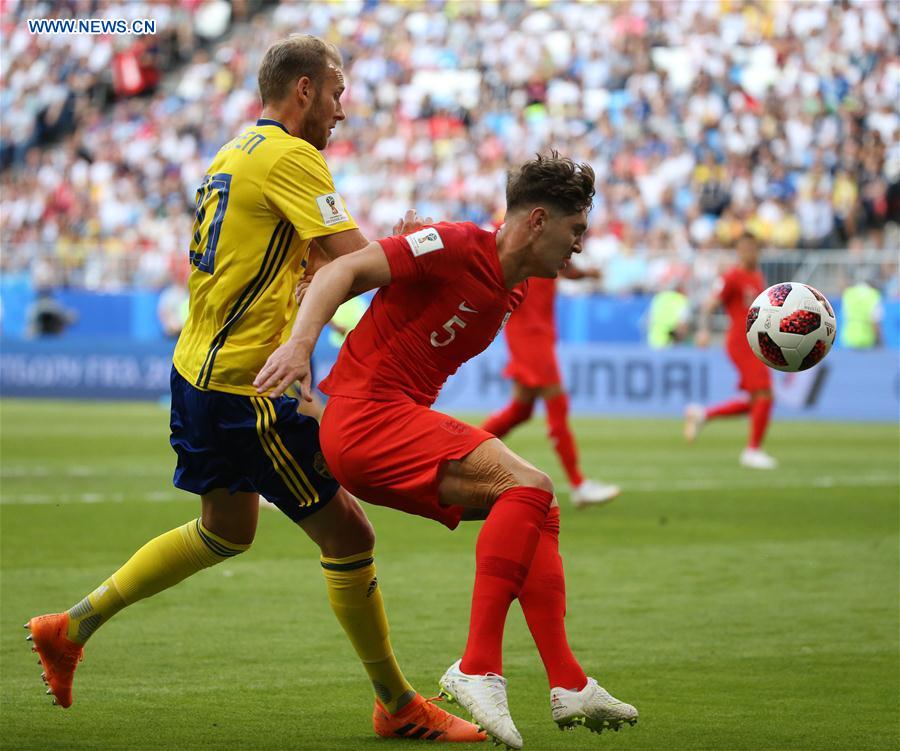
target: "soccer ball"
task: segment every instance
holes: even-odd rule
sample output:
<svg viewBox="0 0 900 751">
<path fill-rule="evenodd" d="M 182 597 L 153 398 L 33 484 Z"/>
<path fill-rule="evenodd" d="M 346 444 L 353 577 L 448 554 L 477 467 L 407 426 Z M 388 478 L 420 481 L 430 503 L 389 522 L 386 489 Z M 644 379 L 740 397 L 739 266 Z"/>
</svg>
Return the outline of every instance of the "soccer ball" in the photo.
<svg viewBox="0 0 900 751">
<path fill-rule="evenodd" d="M 770 286 L 755 299 L 748 311 L 746 322 L 747 339 L 754 354 L 769 367 L 782 371 L 793 372 L 805 370 L 820 362 L 831 349 L 836 333 L 836 320 L 832 306 L 823 294 L 811 286 L 798 282 L 787 282 Z"/>
</svg>

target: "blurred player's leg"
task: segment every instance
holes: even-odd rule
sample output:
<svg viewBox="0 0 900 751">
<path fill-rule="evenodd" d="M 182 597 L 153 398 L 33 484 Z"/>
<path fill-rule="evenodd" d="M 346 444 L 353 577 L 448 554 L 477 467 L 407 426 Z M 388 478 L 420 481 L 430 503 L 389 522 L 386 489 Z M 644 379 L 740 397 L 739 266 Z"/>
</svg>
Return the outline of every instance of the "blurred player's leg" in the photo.
<svg viewBox="0 0 900 751">
<path fill-rule="evenodd" d="M 615 485 L 601 483 L 584 477 L 580 470 L 576 443 L 568 421 L 569 407 L 568 395 L 558 385 L 544 389 L 542 393 L 547 411 L 548 430 L 551 442 L 569 481 L 570 487 L 570 500 L 577 506 L 598 505 L 609 502 L 619 495 L 620 489 Z"/>
<path fill-rule="evenodd" d="M 490 415 L 481 428 L 501 439 L 518 425 L 529 420 L 533 412 L 534 404 L 534 399 L 520 401 L 516 396 L 502 409 Z"/>
<path fill-rule="evenodd" d="M 750 409 L 751 399 L 744 397 L 724 402 L 705 409 L 705 419 L 708 420 L 725 417 L 731 417 L 747 413 Z"/>
<path fill-rule="evenodd" d="M 563 467 L 571 487 L 577 487 L 583 483 L 584 477 L 579 469 L 577 450 L 573 436 L 568 423 L 568 415 L 569 407 L 567 393 L 557 389 L 555 393 L 544 397 L 547 413 L 548 432 L 555 451 Z"/>
<path fill-rule="evenodd" d="M 749 412 L 751 407 L 751 400 L 748 396 L 720 403 L 709 407 L 705 407 L 695 404 L 689 404 L 685 409 L 684 436 L 686 441 L 690 443 L 694 441 L 704 423 L 710 420 L 741 415 Z"/>
<path fill-rule="evenodd" d="M 726 417 L 732 417 L 750 412 L 751 400 L 745 396 L 740 398 L 728 401 L 709 407 L 705 409 L 705 420 L 709 420 Z"/>
<path fill-rule="evenodd" d="M 577 506 L 598 505 L 611 501 L 620 494 L 619 486 L 598 482 L 584 477 L 580 470 L 576 443 L 568 421 L 569 404 L 567 395 L 559 382 L 548 386 L 532 387 L 513 381 L 513 398 L 507 406 L 490 416 L 481 428 L 501 439 L 516 426 L 528 420 L 532 415 L 535 402 L 539 397 L 544 399 L 547 411 L 548 434 L 552 445 L 566 474 L 570 487 L 570 500 Z"/>
<path fill-rule="evenodd" d="M 741 380 L 741 387 L 750 394 L 750 422 L 747 445 L 740 457 L 740 464 L 748 468 L 764 470 L 774 470 L 777 466 L 777 461 L 760 448 L 766 432 L 773 404 L 772 399 L 772 380 L 770 370 L 761 362 L 754 357 L 748 356 L 739 369 Z"/>
<path fill-rule="evenodd" d="M 223 489 L 202 496 L 202 517 L 155 538 L 143 546 L 119 569 L 90 594 L 66 612 L 33 618 L 28 625 L 32 632 L 31 636 L 44 668 L 44 677 L 59 704 L 66 708 L 72 704 L 72 683 L 75 669 L 82 652 L 82 646 L 99 627 L 124 607 L 173 586 L 193 574 L 243 552 L 249 548 L 255 533 L 259 501 L 254 493 L 229 493 Z"/>
<path fill-rule="evenodd" d="M 750 420 L 751 424 L 748 447 L 752 449 L 759 449 L 761 445 L 765 435 L 771 413 L 773 402 L 770 392 L 766 391 L 756 392 L 752 395 L 751 416 Z"/>
<path fill-rule="evenodd" d="M 689 443 L 695 442 L 700 430 L 706 419 L 706 410 L 702 405 L 696 404 L 689 404 L 685 407 L 684 414 L 684 420 L 683 433 L 685 440 Z"/>
<path fill-rule="evenodd" d="M 742 453 L 740 461 L 743 466 L 755 469 L 777 469 L 777 461 L 760 448 L 767 429 L 771 413 L 773 402 L 770 391 L 757 391 L 752 394 L 750 412 L 750 426 L 747 446 Z"/>
</svg>

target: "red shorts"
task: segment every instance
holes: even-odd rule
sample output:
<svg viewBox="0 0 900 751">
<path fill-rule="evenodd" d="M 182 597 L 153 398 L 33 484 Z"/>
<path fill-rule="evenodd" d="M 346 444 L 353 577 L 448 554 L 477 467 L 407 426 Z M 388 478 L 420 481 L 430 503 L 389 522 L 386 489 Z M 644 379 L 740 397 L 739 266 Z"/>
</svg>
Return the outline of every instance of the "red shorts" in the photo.
<svg viewBox="0 0 900 751">
<path fill-rule="evenodd" d="M 740 340 L 726 342 L 726 348 L 727 354 L 737 369 L 739 374 L 738 386 L 740 390 L 751 392 L 772 389 L 772 381 L 770 369 L 754 355 L 743 335 Z"/>
<path fill-rule="evenodd" d="M 441 505 L 438 495 L 439 471 L 445 462 L 463 458 L 483 442 L 495 438 L 491 434 L 424 406 L 409 402 L 391 402 L 336 396 L 329 400 L 322 419 L 319 436 L 322 450 L 329 468 L 341 485 L 361 500 L 439 521 L 451 529 L 458 526 L 464 507 Z"/>
<path fill-rule="evenodd" d="M 528 388 L 539 388 L 559 385 L 562 381 L 555 351 L 555 338 L 552 334 L 548 336 L 519 336 L 509 333 L 506 338 L 511 359 L 504 371 L 505 376 Z"/>
</svg>

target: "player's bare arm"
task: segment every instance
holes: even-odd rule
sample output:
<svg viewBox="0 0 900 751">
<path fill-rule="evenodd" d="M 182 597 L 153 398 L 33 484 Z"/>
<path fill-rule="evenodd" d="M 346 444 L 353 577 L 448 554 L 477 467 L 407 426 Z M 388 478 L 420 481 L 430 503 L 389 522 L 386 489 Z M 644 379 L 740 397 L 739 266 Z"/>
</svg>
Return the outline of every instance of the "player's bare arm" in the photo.
<svg viewBox="0 0 900 751">
<path fill-rule="evenodd" d="M 576 266 L 570 261 L 559 271 L 559 277 L 571 280 L 579 280 L 586 279 L 597 280 L 602 278 L 602 274 L 599 269 L 593 268 L 582 269 Z"/>
<path fill-rule="evenodd" d="M 720 306 L 720 299 L 718 291 L 707 297 L 701 305 L 698 315 L 698 329 L 695 336 L 695 345 L 699 347 L 708 347 L 711 335 L 710 330 L 710 319 L 713 312 Z"/>
<path fill-rule="evenodd" d="M 303 277 L 298 283 L 295 289 L 295 300 L 299 306 L 312 280 L 314 274 L 331 260 L 366 247 L 369 243 L 358 229 L 354 229 L 319 238 L 312 241 L 307 269 Z M 433 219 L 429 217 L 421 218 L 414 209 L 410 209 L 397 221 L 392 230 L 393 235 L 408 234 L 433 223 Z"/>
<path fill-rule="evenodd" d="M 358 228 L 352 229 L 316 238 L 316 242 L 324 256 L 321 266 L 325 265 L 329 261 L 356 251 L 360 250 L 368 245 L 368 241 Z"/>
<path fill-rule="evenodd" d="M 322 252 L 326 256 L 321 265 L 335 259 L 366 247 L 370 243 L 358 228 L 337 233 L 320 237 L 315 240 Z M 392 231 L 394 235 L 410 233 L 434 222 L 430 217 L 420 218 L 414 209 L 408 209 L 405 214 L 393 227 Z"/>
<path fill-rule="evenodd" d="M 280 396 L 294 381 L 299 381 L 304 400 L 311 401 L 309 357 L 322 330 L 332 318 L 338 308 L 347 298 L 390 283 L 391 275 L 389 264 L 380 244 L 374 241 L 358 252 L 345 255 L 328 264 L 316 274 L 305 295 L 288 340 L 272 353 L 254 381 L 258 393 L 267 393 L 273 397 Z"/>
</svg>

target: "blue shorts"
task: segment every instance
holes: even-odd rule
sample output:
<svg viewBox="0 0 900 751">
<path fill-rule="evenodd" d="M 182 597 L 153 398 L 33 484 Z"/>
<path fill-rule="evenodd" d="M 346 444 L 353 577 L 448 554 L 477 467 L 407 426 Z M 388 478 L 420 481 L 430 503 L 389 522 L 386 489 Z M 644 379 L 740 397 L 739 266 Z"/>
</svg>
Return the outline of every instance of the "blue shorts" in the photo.
<svg viewBox="0 0 900 751">
<path fill-rule="evenodd" d="M 326 465 L 319 443 L 319 425 L 314 419 L 297 413 L 297 400 L 283 396 L 275 399 L 199 390 L 186 381 L 173 366 L 171 377 L 170 441 L 178 457 L 173 480 L 176 487 L 201 495 L 219 488 L 226 488 L 232 493 L 239 491 L 257 492 L 298 523 L 319 510 L 333 498 L 339 486 Z"/>
</svg>

